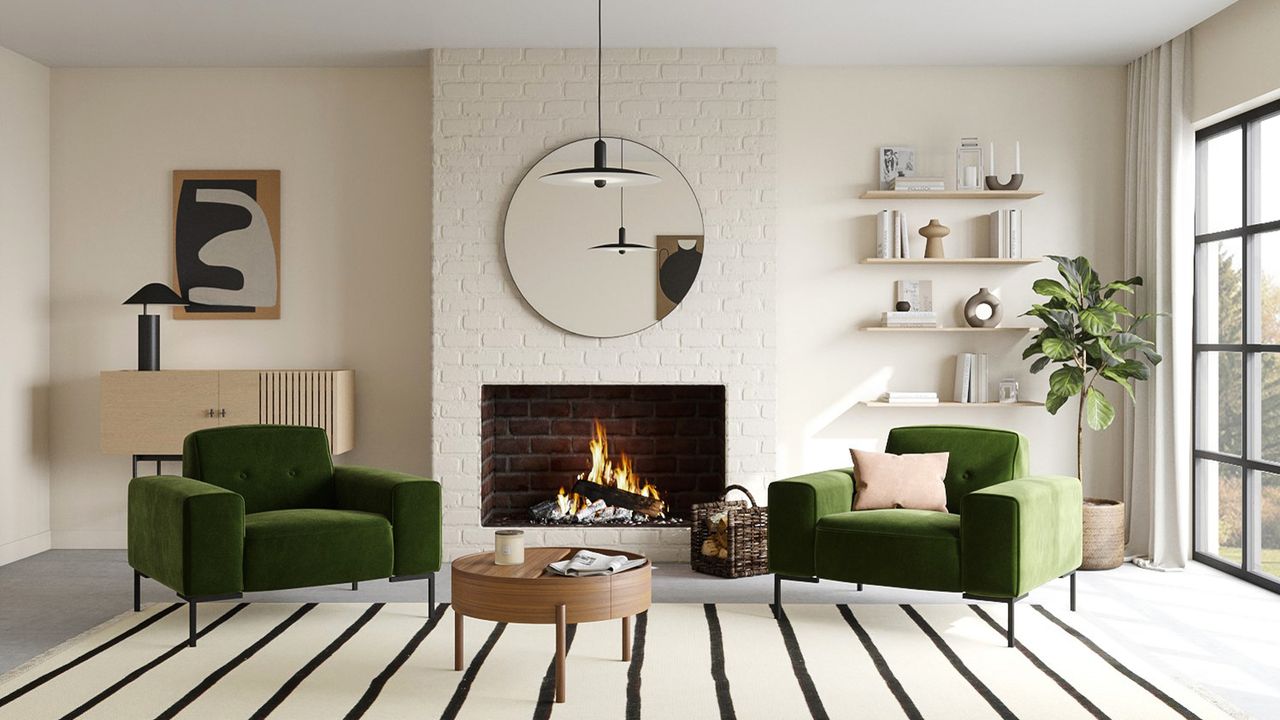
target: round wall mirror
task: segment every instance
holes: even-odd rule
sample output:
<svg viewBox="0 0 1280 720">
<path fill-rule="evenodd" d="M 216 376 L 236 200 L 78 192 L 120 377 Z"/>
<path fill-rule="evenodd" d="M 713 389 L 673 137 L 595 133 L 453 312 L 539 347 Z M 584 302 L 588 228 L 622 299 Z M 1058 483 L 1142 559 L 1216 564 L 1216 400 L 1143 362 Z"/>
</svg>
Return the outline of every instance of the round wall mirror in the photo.
<svg viewBox="0 0 1280 720">
<path fill-rule="evenodd" d="M 701 211 L 691 187 L 679 170 L 661 154 L 643 144 L 619 138 L 606 138 L 609 163 L 660 177 L 660 182 L 636 187 L 555 185 L 540 180 L 545 175 L 591 164 L 596 137 L 564 144 L 544 157 L 528 171 L 514 192 L 507 210 L 504 233 L 505 256 L 513 279 L 524 299 L 546 320 L 570 332 L 591 337 L 615 337 L 634 333 L 653 325 L 671 313 L 693 286 L 702 260 L 705 233 Z"/>
</svg>

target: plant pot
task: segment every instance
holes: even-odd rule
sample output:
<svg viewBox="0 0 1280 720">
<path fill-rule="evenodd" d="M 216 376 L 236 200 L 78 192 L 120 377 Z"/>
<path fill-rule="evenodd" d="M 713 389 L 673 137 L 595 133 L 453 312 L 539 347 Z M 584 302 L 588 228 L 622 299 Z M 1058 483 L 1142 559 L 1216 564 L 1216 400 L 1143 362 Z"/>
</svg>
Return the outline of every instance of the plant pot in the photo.
<svg viewBox="0 0 1280 720">
<path fill-rule="evenodd" d="M 1125 515 L 1123 502 L 1097 498 L 1085 498 L 1083 505 L 1083 547 L 1081 570 L 1105 570 L 1117 568 L 1124 562 L 1125 530 Z"/>
</svg>

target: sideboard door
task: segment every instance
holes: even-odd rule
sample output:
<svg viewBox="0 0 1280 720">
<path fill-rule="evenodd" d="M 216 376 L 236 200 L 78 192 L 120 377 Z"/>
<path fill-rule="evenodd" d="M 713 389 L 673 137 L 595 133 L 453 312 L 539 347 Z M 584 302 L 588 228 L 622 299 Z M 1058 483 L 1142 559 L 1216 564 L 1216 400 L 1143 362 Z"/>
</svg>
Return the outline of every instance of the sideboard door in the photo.
<svg viewBox="0 0 1280 720">
<path fill-rule="evenodd" d="M 218 425 L 216 411 L 219 407 L 219 373 L 215 371 L 110 371 L 101 373 L 100 388 L 101 449 L 109 454 L 181 454 L 184 437 L 193 431 Z"/>
<path fill-rule="evenodd" d="M 263 372 L 255 370 L 244 370 L 240 371 L 219 371 L 219 425 L 234 425 L 257 424 L 263 422 L 261 410 L 262 403 L 260 378 Z"/>
</svg>

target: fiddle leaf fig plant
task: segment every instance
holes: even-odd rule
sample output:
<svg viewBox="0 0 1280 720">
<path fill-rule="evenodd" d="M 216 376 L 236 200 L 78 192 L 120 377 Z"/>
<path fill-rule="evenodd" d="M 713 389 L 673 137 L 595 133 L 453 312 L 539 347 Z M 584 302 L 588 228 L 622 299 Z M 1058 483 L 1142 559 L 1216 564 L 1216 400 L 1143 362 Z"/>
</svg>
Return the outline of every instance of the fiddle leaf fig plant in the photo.
<svg viewBox="0 0 1280 720">
<path fill-rule="evenodd" d="M 1048 256 L 1056 263 L 1062 281 L 1045 278 L 1034 281 L 1033 290 L 1047 300 L 1033 305 L 1024 315 L 1043 320 L 1045 327 L 1023 353 L 1023 359 L 1032 359 L 1031 372 L 1039 373 L 1052 365 L 1057 366 L 1050 376 L 1045 408 L 1054 415 L 1072 399 L 1077 399 L 1077 475 L 1082 478 L 1083 438 L 1085 424 L 1096 432 L 1109 428 L 1117 411 L 1101 390 L 1106 383 L 1117 385 L 1133 400 L 1135 383 L 1149 379 L 1150 369 L 1163 360 L 1153 343 L 1138 334 L 1138 328 L 1152 317 L 1151 313 L 1135 314 L 1115 298 L 1121 294 L 1134 295 L 1144 281 L 1140 276 L 1103 284 L 1085 257 Z"/>
</svg>

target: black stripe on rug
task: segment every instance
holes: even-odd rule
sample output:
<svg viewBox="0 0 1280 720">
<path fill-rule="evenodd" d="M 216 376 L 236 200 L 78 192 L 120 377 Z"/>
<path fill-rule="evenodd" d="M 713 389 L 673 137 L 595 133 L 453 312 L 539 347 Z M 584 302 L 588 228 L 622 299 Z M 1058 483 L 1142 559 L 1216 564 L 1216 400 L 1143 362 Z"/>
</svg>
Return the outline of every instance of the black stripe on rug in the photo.
<svg viewBox="0 0 1280 720">
<path fill-rule="evenodd" d="M 368 623 L 384 607 L 386 603 L 375 603 L 355 620 L 350 626 L 299 670 L 251 716 L 249 720 L 261 720 L 265 718 L 287 699 L 290 694 L 309 676 Z"/>
<path fill-rule="evenodd" d="M 1041 605 L 1032 605 L 1037 611 L 1095 653 L 1116 670 L 1147 691 L 1183 717 L 1192 720 L 1199 720 L 1199 716 L 1146 680 L 1142 678 L 1119 662 L 1090 639 L 1055 616 Z"/>
<path fill-rule="evenodd" d="M 715 604 L 709 603 L 703 605 L 709 632 L 711 664 L 711 673 L 714 681 L 721 720 L 734 720 L 736 715 L 731 695 L 729 682 L 725 670 L 725 658 L 722 633 Z"/>
<path fill-rule="evenodd" d="M 450 603 L 441 603 L 421 629 L 416 632 L 387 666 L 372 680 L 365 692 L 349 712 L 344 716 L 344 720 L 353 720 L 362 716 L 374 702 L 392 676 L 400 669 L 437 625 Z"/>
<path fill-rule="evenodd" d="M 554 654 L 541 682 L 538 697 L 533 715 L 533 720 L 550 720 L 555 701 L 556 659 Z M 577 624 L 568 624 L 566 630 L 566 645 L 565 650 L 566 660 L 576 635 Z"/>
<path fill-rule="evenodd" d="M 0 698 L 0 708 L 69 670 L 89 660 L 150 626 L 182 607 L 183 603 L 173 603 L 169 607 L 155 613 L 112 638 L 85 652 L 74 659 L 36 678 L 19 688 Z"/>
<path fill-rule="evenodd" d="M 501 622 L 496 625 L 486 641 L 473 658 L 441 716 L 441 720 L 455 720 L 467 698 L 472 685 L 482 666 L 504 632 L 507 626 L 506 622 Z"/>
<path fill-rule="evenodd" d="M 844 619 L 857 636 L 881 677 L 890 691 L 898 702 L 904 714 L 911 720 L 923 720 L 923 716 L 892 671 L 883 655 L 876 646 L 866 631 L 857 620 L 847 605 L 842 604 L 837 606 Z"/>
<path fill-rule="evenodd" d="M 792 665 L 793 671 L 811 715 L 814 720 L 830 720 L 809 672 L 792 625 L 783 608 L 770 604 L 771 611 L 776 620 Z"/>
<path fill-rule="evenodd" d="M 904 604 L 900 606 L 904 611 L 926 635 L 957 671 L 993 709 L 1002 718 L 1006 720 L 1016 720 L 1017 716 L 970 670 L 944 640 L 924 619 L 916 610 L 909 605 Z"/>
<path fill-rule="evenodd" d="M 304 616 L 316 607 L 316 603 L 306 603 L 293 612 L 261 638 L 213 672 L 185 695 L 156 717 L 156 720 L 169 720 L 194 702 L 204 693 L 236 668 L 252 657 L 287 630 Z"/>
<path fill-rule="evenodd" d="M 61 720 L 69 720 L 78 717 L 143 675 L 179 653 L 183 650 L 188 648 L 188 642 L 185 638 L 182 642 L 149 662 L 133 671 L 70 712 L 63 716 Z M 247 607 L 250 603 L 239 603 L 195 634 L 197 640 L 207 635 Z"/>
<path fill-rule="evenodd" d="M 1079 703 L 1086 711 L 1099 720 L 1110 720 L 1108 715 L 1099 708 L 1060 675 L 1050 668 L 1034 653 L 1027 648 L 1021 641 L 1015 640 L 1015 646 L 1033 665 L 1039 669 L 1069 695 Z M 993 629 L 1004 635 L 1006 629 L 1001 626 L 987 613 L 980 606 L 970 604 L 970 608 Z"/>
<path fill-rule="evenodd" d="M 626 693 L 626 699 L 625 720 L 641 720 L 641 688 L 647 626 L 648 610 L 636 616 L 631 664 L 628 669 L 628 681 Z"/>
</svg>

